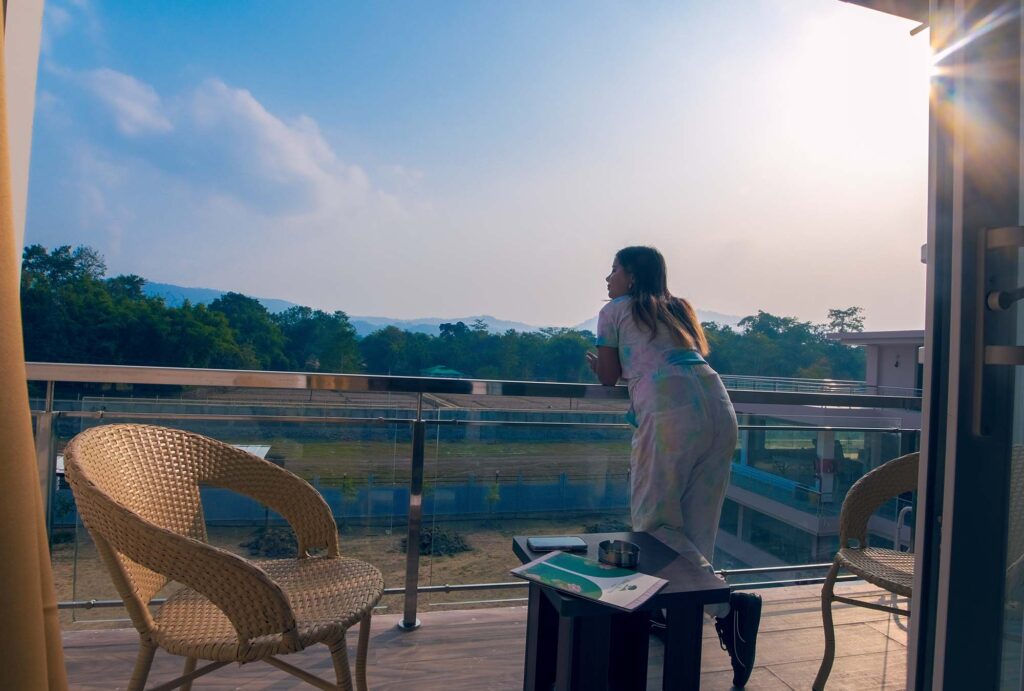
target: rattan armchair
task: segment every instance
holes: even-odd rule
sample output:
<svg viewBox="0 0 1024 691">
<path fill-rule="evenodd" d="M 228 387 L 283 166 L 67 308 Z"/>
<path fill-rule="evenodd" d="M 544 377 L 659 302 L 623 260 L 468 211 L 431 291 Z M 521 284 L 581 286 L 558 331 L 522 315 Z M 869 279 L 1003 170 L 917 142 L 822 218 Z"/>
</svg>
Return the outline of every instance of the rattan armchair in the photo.
<svg viewBox="0 0 1024 691">
<path fill-rule="evenodd" d="M 917 489 L 918 453 L 912 453 L 890 461 L 867 473 L 855 483 L 848 493 L 841 508 L 839 549 L 822 589 L 822 612 L 825 640 L 825 650 L 822 662 L 813 685 L 814 691 L 822 691 L 830 674 L 835 655 L 835 639 L 831 608 L 834 601 L 910 616 L 909 606 L 905 609 L 834 595 L 834 585 L 840 570 L 844 569 L 883 589 L 909 599 L 912 595 L 914 557 L 912 553 L 868 546 L 868 523 L 871 516 L 888 500 Z"/>
<path fill-rule="evenodd" d="M 322 689 L 352 689 L 352 678 L 346 650 L 346 629 L 360 622 L 355 675 L 359 690 L 366 691 L 366 659 L 372 609 L 383 593 L 383 579 L 378 569 L 364 562 L 340 556 L 337 528 L 329 507 L 316 490 L 292 473 L 239 449 L 196 434 L 153 426 L 118 424 L 91 428 L 74 437 L 65 450 L 66 472 L 80 513 L 140 635 L 140 648 L 128 689 L 144 688 L 157 647 L 186 658 L 183 675 L 155 689 L 190 688 L 192 680 L 230 662 L 264 661 Z M 282 560 L 248 560 L 208 543 L 199 490 L 200 483 L 227 488 L 254 498 L 280 514 L 293 527 L 298 543 L 298 558 Z M 337 684 L 331 684 L 275 657 L 319 644 L 330 648 Z M 155 613 L 150 611 L 149 601 L 171 581 L 182 584 Z M 323 556 L 311 556 L 311 550 L 324 550 Z M 210 662 L 196 670 L 197 659 Z"/>
</svg>

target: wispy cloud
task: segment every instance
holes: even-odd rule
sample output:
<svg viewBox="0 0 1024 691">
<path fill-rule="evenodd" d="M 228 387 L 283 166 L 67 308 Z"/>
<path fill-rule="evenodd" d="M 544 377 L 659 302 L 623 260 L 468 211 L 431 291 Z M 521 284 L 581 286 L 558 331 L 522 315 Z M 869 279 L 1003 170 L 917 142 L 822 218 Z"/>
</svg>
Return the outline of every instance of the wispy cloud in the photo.
<svg viewBox="0 0 1024 691">
<path fill-rule="evenodd" d="M 396 252 L 419 254 L 432 239 L 421 228 L 429 206 L 418 202 L 417 181 L 423 174 L 401 163 L 383 166 L 372 177 L 364 166 L 351 161 L 328 139 L 317 121 L 306 115 L 284 115 L 272 111 L 250 91 L 212 77 L 178 93 L 163 93 L 135 77 L 106 68 L 84 74 L 69 71 L 63 76 L 87 87 L 76 94 L 99 108 L 100 118 L 60 118 L 61 113 L 77 105 L 55 102 L 46 125 L 60 129 L 76 143 L 61 150 L 60 177 L 67 192 L 66 213 L 54 226 L 75 227 L 106 255 L 112 270 L 138 273 L 154 280 L 171 280 L 262 294 L 267 291 L 299 299 L 300 293 L 320 295 L 303 301 L 330 309 L 338 306 L 339 279 L 351 290 L 368 285 Z M 341 280 L 338 272 L 345 257 L 359 257 L 358 262 L 345 263 Z"/>
<path fill-rule="evenodd" d="M 63 2 L 48 0 L 45 5 L 40 47 L 43 58 L 48 60 L 52 55 L 56 45 L 62 37 L 77 29 L 95 45 L 102 43 L 102 24 L 95 8 L 88 0 L 67 0 Z"/>
<path fill-rule="evenodd" d="M 274 186 L 277 194 L 291 196 L 293 209 L 296 194 L 303 199 L 298 212 L 303 215 L 332 216 L 343 214 L 364 203 L 374 194 L 368 175 L 361 167 L 345 162 L 325 139 L 317 123 L 303 114 L 289 121 L 270 113 L 248 90 L 229 86 L 220 80 L 210 79 L 201 84 L 192 96 L 185 115 L 196 139 L 214 147 L 223 163 L 232 167 L 236 176 L 256 184 Z"/>
<path fill-rule="evenodd" d="M 45 5 L 44 12 L 44 19 L 42 27 L 40 50 L 43 56 L 47 56 L 52 53 L 55 42 L 68 31 L 72 24 L 72 13 L 67 9 L 52 2 Z"/>
<path fill-rule="evenodd" d="M 166 114 L 161 98 L 151 86 L 129 75 L 107 68 L 103 68 L 87 72 L 83 77 L 84 84 L 112 114 L 119 130 L 124 134 L 130 136 L 168 132 L 174 129 Z"/>
</svg>

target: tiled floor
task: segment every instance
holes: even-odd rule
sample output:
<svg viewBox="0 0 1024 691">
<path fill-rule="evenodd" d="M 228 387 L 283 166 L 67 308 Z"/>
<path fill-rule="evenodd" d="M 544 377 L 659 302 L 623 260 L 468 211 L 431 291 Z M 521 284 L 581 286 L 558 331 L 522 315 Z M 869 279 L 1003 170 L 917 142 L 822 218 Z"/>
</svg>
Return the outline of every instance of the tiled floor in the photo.
<svg viewBox="0 0 1024 691">
<path fill-rule="evenodd" d="M 368 673 L 370 689 L 435 689 L 453 691 L 521 689 L 526 611 L 525 607 L 421 612 L 422 628 L 409 634 L 395 629 L 399 614 L 384 614 L 374 617 Z M 818 585 L 761 590 L 765 601 L 756 666 L 747 688 L 752 690 L 809 689 L 819 665 L 823 648 Z M 905 688 L 906 652 L 906 620 L 872 610 L 836 604 L 837 657 L 828 686 L 829 690 L 900 689 Z M 70 685 L 76 689 L 123 689 L 133 666 L 137 637 L 132 629 L 97 630 L 65 633 L 65 651 Z M 266 664 L 229 665 L 195 682 L 194 688 L 299 689 L 312 688 Z M 720 648 L 711 622 L 704 629 L 702 689 L 716 690 L 732 688 L 728 656 Z M 331 679 L 331 664 L 325 648 L 319 647 L 288 657 L 288 661 L 321 676 Z M 150 681 L 153 685 L 180 673 L 181 659 L 158 651 Z M 854 582 L 836 588 L 845 594 L 874 602 L 889 597 L 871 586 Z M 660 689 L 661 644 L 653 641 L 648 688 Z"/>
</svg>

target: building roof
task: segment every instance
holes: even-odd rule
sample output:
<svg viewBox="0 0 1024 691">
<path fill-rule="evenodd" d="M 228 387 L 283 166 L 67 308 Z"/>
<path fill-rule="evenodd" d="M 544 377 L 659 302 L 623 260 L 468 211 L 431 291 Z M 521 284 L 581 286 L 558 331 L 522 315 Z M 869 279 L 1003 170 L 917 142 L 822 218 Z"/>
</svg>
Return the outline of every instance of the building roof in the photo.
<svg viewBox="0 0 1024 691">
<path fill-rule="evenodd" d="M 924 330 L 900 330 L 898 331 L 874 331 L 831 333 L 826 336 L 830 339 L 836 340 L 848 345 L 911 345 L 924 346 Z"/>
<path fill-rule="evenodd" d="M 882 12 L 917 21 L 923 24 L 927 24 L 929 20 L 929 0 L 843 0 L 843 1 L 858 5 Z"/>
</svg>

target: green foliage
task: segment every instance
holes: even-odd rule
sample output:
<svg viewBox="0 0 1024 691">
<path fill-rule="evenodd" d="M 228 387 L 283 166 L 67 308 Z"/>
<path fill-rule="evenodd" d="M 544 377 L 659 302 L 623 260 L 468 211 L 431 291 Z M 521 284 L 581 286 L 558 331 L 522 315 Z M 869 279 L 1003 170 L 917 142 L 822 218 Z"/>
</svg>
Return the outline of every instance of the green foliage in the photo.
<svg viewBox="0 0 1024 691">
<path fill-rule="evenodd" d="M 242 542 L 239 546 L 247 550 L 249 555 L 268 558 L 281 558 L 296 557 L 298 552 L 297 540 L 293 531 L 288 527 L 260 527 L 253 532 L 249 540 Z"/>
<path fill-rule="evenodd" d="M 297 305 L 271 318 L 282 332 L 285 343 L 285 354 L 294 369 L 309 371 L 340 372 L 356 372 L 360 370 L 361 361 L 356 333 L 345 313 L 341 311 L 329 313 Z"/>
<path fill-rule="evenodd" d="M 435 556 L 450 556 L 455 554 L 473 550 L 461 533 L 443 526 L 430 526 L 422 528 L 420 536 L 420 553 Z M 407 538 L 401 538 L 400 547 L 402 553 L 407 552 Z"/>
<path fill-rule="evenodd" d="M 828 320 L 826 328 L 832 332 L 844 333 L 853 332 L 862 332 L 864 329 L 864 318 L 862 307 L 853 306 L 845 309 L 832 309 L 828 310 Z"/>
<path fill-rule="evenodd" d="M 330 314 L 298 307 L 274 318 L 257 300 L 235 293 L 227 293 L 208 307 L 187 302 L 176 308 L 168 307 L 161 299 L 144 295 L 145 279 L 131 274 L 104 279 L 105 266 L 102 257 L 91 248 L 62 246 L 50 251 L 37 244 L 24 249 L 21 292 L 26 358 L 31 361 L 70 362 L 238 369 L 314 369 L 343 372 L 361 370 L 356 336 L 344 312 Z"/>
<path fill-rule="evenodd" d="M 491 333 L 484 321 L 443 323 L 437 336 L 385 327 L 359 340 L 344 311 L 330 313 L 299 306 L 272 316 L 259 301 L 238 293 L 226 293 L 208 306 L 187 303 L 175 308 L 144 294 L 145 279 L 132 274 L 106 278 L 104 260 L 93 248 L 61 246 L 50 251 L 37 244 L 24 249 L 21 291 L 26 358 L 31 361 L 145 365 L 235 369 L 278 369 L 419 376 L 422 371 L 440 365 L 474 378 L 580 382 L 596 382 L 585 362 L 585 353 L 594 347 L 592 332 L 550 327 L 536 332 Z M 864 378 L 864 352 L 827 338 L 825 332 L 863 330 L 862 308 L 829 309 L 829 321 L 823 326 L 761 312 L 743 319 L 737 329 L 710 323 L 704 325 L 711 348 L 710 363 L 722 374 L 851 379 Z"/>
<path fill-rule="evenodd" d="M 55 495 L 53 511 L 54 517 L 62 519 L 68 517 L 74 509 L 75 505 L 73 500 L 65 494 L 59 493 Z"/>
<path fill-rule="evenodd" d="M 439 365 L 464 373 L 468 377 L 542 381 L 595 381 L 583 357 L 593 347 L 594 337 L 590 332 L 567 329 L 544 329 L 540 332 L 528 333 L 509 331 L 500 334 L 490 333 L 479 319 L 471 328 L 462 322 L 441 324 L 438 337 L 402 331 L 392 326 L 381 329 L 363 338 L 358 344 L 366 371 L 370 373 L 417 376 L 424 370 Z"/>
<path fill-rule="evenodd" d="M 863 378 L 865 368 L 863 351 L 846 345 L 826 337 L 827 327 L 759 311 L 756 315 L 746 317 L 739 322 L 739 330 L 711 323 L 703 323 L 710 346 L 709 364 L 722 374 L 787 377 L 848 379 L 859 380 Z"/>
<path fill-rule="evenodd" d="M 271 317 L 270 313 L 258 300 L 238 293 L 228 292 L 211 303 L 209 309 L 225 316 L 231 329 L 234 333 L 236 343 L 240 346 L 246 361 L 245 368 L 256 369 L 287 369 L 288 361 L 284 354 L 285 338 L 280 328 Z"/>
<path fill-rule="evenodd" d="M 583 533 L 598 533 L 621 532 L 628 532 L 632 530 L 631 525 L 615 519 L 604 519 L 597 522 L 589 524 L 583 525 Z"/>
<path fill-rule="evenodd" d="M 352 501 L 358 498 L 359 489 L 354 479 L 345 474 L 338 484 L 338 488 L 343 498 L 347 501 Z"/>
<path fill-rule="evenodd" d="M 494 508 L 501 500 L 501 492 L 500 483 L 494 482 L 488 489 L 485 499 L 489 505 L 491 511 L 493 512 Z"/>
</svg>

